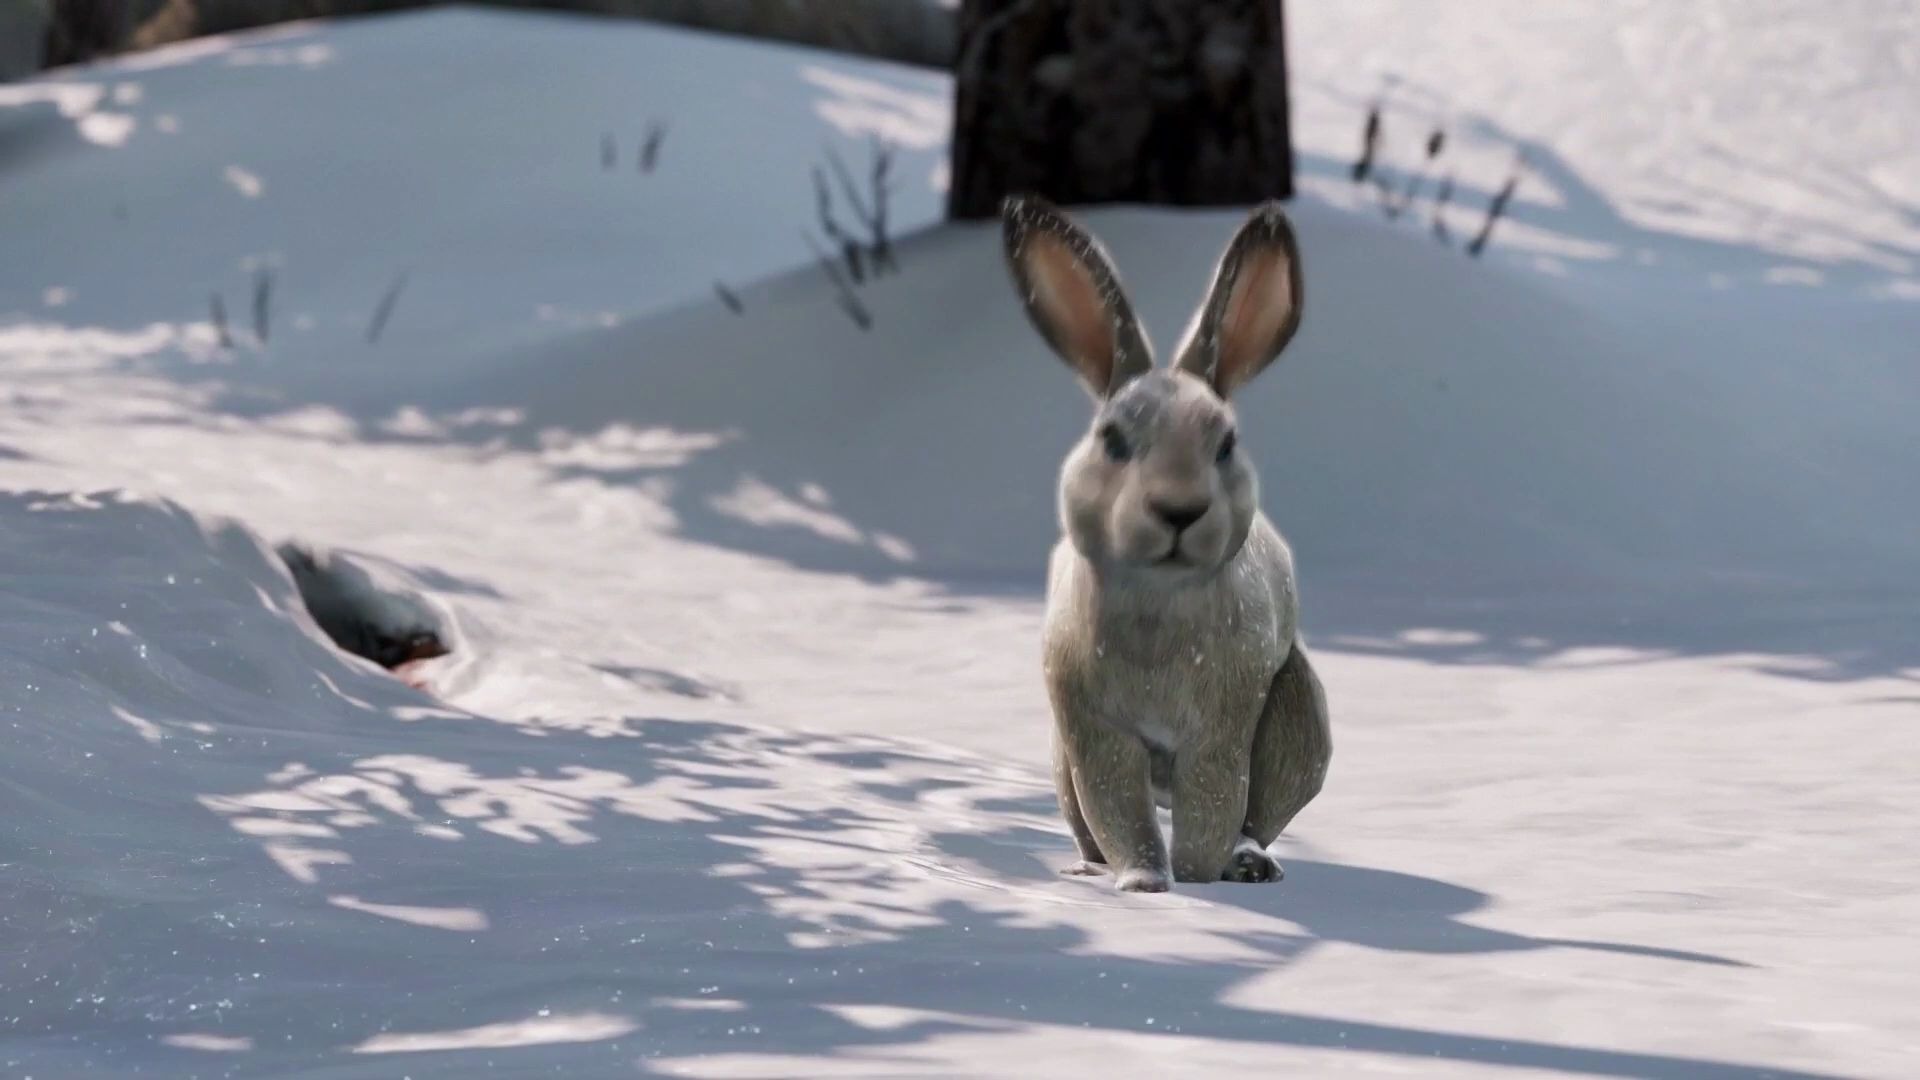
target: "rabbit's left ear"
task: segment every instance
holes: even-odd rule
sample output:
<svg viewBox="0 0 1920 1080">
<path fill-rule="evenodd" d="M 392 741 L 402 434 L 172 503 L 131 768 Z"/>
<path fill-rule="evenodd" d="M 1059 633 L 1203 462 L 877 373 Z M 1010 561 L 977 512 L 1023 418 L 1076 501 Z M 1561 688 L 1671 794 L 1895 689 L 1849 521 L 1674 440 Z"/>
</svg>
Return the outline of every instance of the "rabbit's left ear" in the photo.
<svg viewBox="0 0 1920 1080">
<path fill-rule="evenodd" d="M 1302 277 L 1297 241 L 1287 218 L 1278 201 L 1268 201 L 1257 208 L 1228 245 L 1176 365 L 1208 382 L 1224 398 L 1259 374 L 1278 356 L 1299 327 L 1302 305 Z"/>
</svg>

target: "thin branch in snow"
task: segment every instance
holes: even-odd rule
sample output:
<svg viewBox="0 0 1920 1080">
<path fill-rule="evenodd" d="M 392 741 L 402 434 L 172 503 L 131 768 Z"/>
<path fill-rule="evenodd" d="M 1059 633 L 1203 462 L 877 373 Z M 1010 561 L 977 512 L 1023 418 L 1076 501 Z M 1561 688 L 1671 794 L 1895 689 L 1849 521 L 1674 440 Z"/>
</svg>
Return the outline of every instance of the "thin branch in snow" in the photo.
<svg viewBox="0 0 1920 1080">
<path fill-rule="evenodd" d="M 743 314 L 744 307 L 738 295 L 722 282 L 716 279 L 713 283 L 713 288 L 720 301 L 733 313 L 737 315 Z"/>
<path fill-rule="evenodd" d="M 840 296 L 840 305 L 842 309 L 863 332 L 871 331 L 872 318 L 870 313 L 855 295 L 846 293 Z"/>
<path fill-rule="evenodd" d="M 893 147 L 876 137 L 871 144 L 867 194 L 863 196 L 851 171 L 839 153 L 830 145 L 826 151 L 829 165 L 841 194 L 854 216 L 866 230 L 865 254 L 875 276 L 897 268 L 888 231 L 888 202 L 891 191 L 890 174 L 893 162 Z M 842 239 L 843 248 L 848 241 L 841 234 L 835 239 Z M 828 234 L 835 235 L 838 226 Z M 817 187 L 824 186 L 816 179 Z"/>
<path fill-rule="evenodd" d="M 368 327 L 366 340 L 370 344 L 377 343 L 398 301 L 408 282 L 410 272 L 402 270 L 380 300 L 372 316 Z"/>
<path fill-rule="evenodd" d="M 833 215 L 831 194 L 822 170 L 816 165 L 811 171 L 814 188 L 817 214 L 821 230 L 839 249 L 846 265 L 847 273 L 855 284 L 863 283 L 866 277 L 861 243 L 841 226 Z"/>
<path fill-rule="evenodd" d="M 1381 134 L 1382 118 L 1382 102 L 1376 99 L 1370 106 L 1364 125 L 1361 152 L 1351 170 L 1351 178 L 1356 183 L 1366 180 L 1372 170 Z"/>
<path fill-rule="evenodd" d="M 1444 212 L 1451 198 L 1454 184 L 1454 175 L 1448 172 L 1442 179 L 1436 194 L 1432 211 L 1432 231 L 1437 240 L 1445 244 L 1451 244 L 1451 236 L 1444 219 Z"/>
<path fill-rule="evenodd" d="M 863 221 L 871 221 L 871 215 L 856 186 L 849 170 L 844 161 L 836 149 L 830 145 L 826 147 L 827 157 L 843 196 L 856 217 Z"/>
<path fill-rule="evenodd" d="M 1491 201 L 1486 218 L 1479 232 L 1466 248 L 1469 256 L 1478 257 L 1486 246 L 1496 224 L 1516 190 L 1525 169 L 1525 158 L 1523 154 L 1516 159 L 1513 172 Z"/>
<path fill-rule="evenodd" d="M 859 299 L 840 264 L 810 232 L 802 230 L 804 240 L 824 272 L 835 287 L 839 305 L 862 331 L 870 330 L 872 323 L 871 313 Z"/>
<path fill-rule="evenodd" d="M 651 121 L 647 129 L 640 148 L 638 158 L 639 171 L 643 174 L 651 174 L 657 164 L 660 147 L 668 131 L 668 125 L 663 121 Z"/>
<path fill-rule="evenodd" d="M 262 345 L 266 344 L 269 338 L 271 301 L 274 282 L 274 276 L 271 268 L 261 267 L 256 271 L 252 301 L 252 309 L 254 332 L 257 341 Z"/>
<path fill-rule="evenodd" d="M 215 329 L 220 347 L 224 349 L 231 349 L 233 345 L 222 295 L 216 292 L 210 295 L 210 319 Z"/>
<path fill-rule="evenodd" d="M 877 272 L 893 271 L 897 268 L 888 231 L 887 216 L 888 200 L 891 190 L 889 175 L 893 161 L 893 148 L 875 136 L 872 145 L 870 174 L 873 202 L 873 215 L 867 219 L 872 239 L 871 255 Z"/>
</svg>

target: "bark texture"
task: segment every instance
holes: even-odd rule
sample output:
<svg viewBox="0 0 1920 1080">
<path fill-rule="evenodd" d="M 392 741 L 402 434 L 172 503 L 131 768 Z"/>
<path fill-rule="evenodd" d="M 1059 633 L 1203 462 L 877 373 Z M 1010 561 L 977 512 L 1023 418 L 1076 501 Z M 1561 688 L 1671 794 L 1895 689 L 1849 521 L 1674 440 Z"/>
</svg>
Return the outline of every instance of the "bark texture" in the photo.
<svg viewBox="0 0 1920 1080">
<path fill-rule="evenodd" d="M 1169 205 L 1244 205 L 1293 194 L 1293 169 L 1281 0 L 965 0 L 960 13 L 950 217 L 992 217 L 1007 194 L 1036 193 L 1063 204 L 1126 202 Z"/>
</svg>

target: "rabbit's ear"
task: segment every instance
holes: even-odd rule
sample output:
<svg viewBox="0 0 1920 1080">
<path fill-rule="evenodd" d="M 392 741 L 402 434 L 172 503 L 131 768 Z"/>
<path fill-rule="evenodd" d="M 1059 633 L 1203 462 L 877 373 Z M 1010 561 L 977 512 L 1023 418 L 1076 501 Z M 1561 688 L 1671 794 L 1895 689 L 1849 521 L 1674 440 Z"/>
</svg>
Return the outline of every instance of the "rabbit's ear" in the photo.
<svg viewBox="0 0 1920 1080">
<path fill-rule="evenodd" d="M 1079 375 L 1096 397 L 1105 397 L 1152 366 L 1150 349 L 1108 258 L 1098 241 L 1047 201 L 1036 196 L 1012 196 L 1001 203 L 1006 258 L 1029 317 L 1046 341 Z"/>
<path fill-rule="evenodd" d="M 1277 201 L 1268 201 L 1256 209 L 1227 247 L 1206 298 L 1179 356 L 1177 366 L 1208 381 L 1224 398 L 1265 369 L 1280 353 L 1299 327 L 1302 305 L 1302 274 L 1297 242 L 1287 217 Z"/>
</svg>

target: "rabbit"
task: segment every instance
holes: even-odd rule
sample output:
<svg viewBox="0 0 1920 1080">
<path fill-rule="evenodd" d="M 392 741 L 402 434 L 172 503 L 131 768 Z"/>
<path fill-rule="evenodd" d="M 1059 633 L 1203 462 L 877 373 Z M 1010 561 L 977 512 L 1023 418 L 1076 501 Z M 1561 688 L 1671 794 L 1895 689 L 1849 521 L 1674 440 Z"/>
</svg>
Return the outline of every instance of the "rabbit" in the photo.
<svg viewBox="0 0 1920 1080">
<path fill-rule="evenodd" d="M 1049 560 L 1043 639 L 1045 681 L 1054 718 L 1053 771 L 1059 804 L 1081 859 L 1063 873 L 1113 873 L 1121 891 L 1164 892 L 1177 882 L 1278 881 L 1285 872 L 1266 848 L 1321 790 L 1332 751 L 1326 696 L 1300 639 L 1292 551 L 1258 505 L 1256 470 L 1240 448 L 1231 396 L 1273 361 L 1299 327 L 1302 299 L 1301 264 L 1293 229 L 1277 201 L 1257 207 L 1226 248 L 1205 298 L 1171 366 L 1159 368 L 1100 241 L 1041 197 L 1012 196 L 1001 207 L 1005 256 L 1024 308 L 1039 333 L 1096 398 L 1094 422 L 1065 458 L 1057 490 L 1062 534 Z M 1156 806 L 1172 810 L 1171 852 L 1159 826 Z"/>
</svg>

